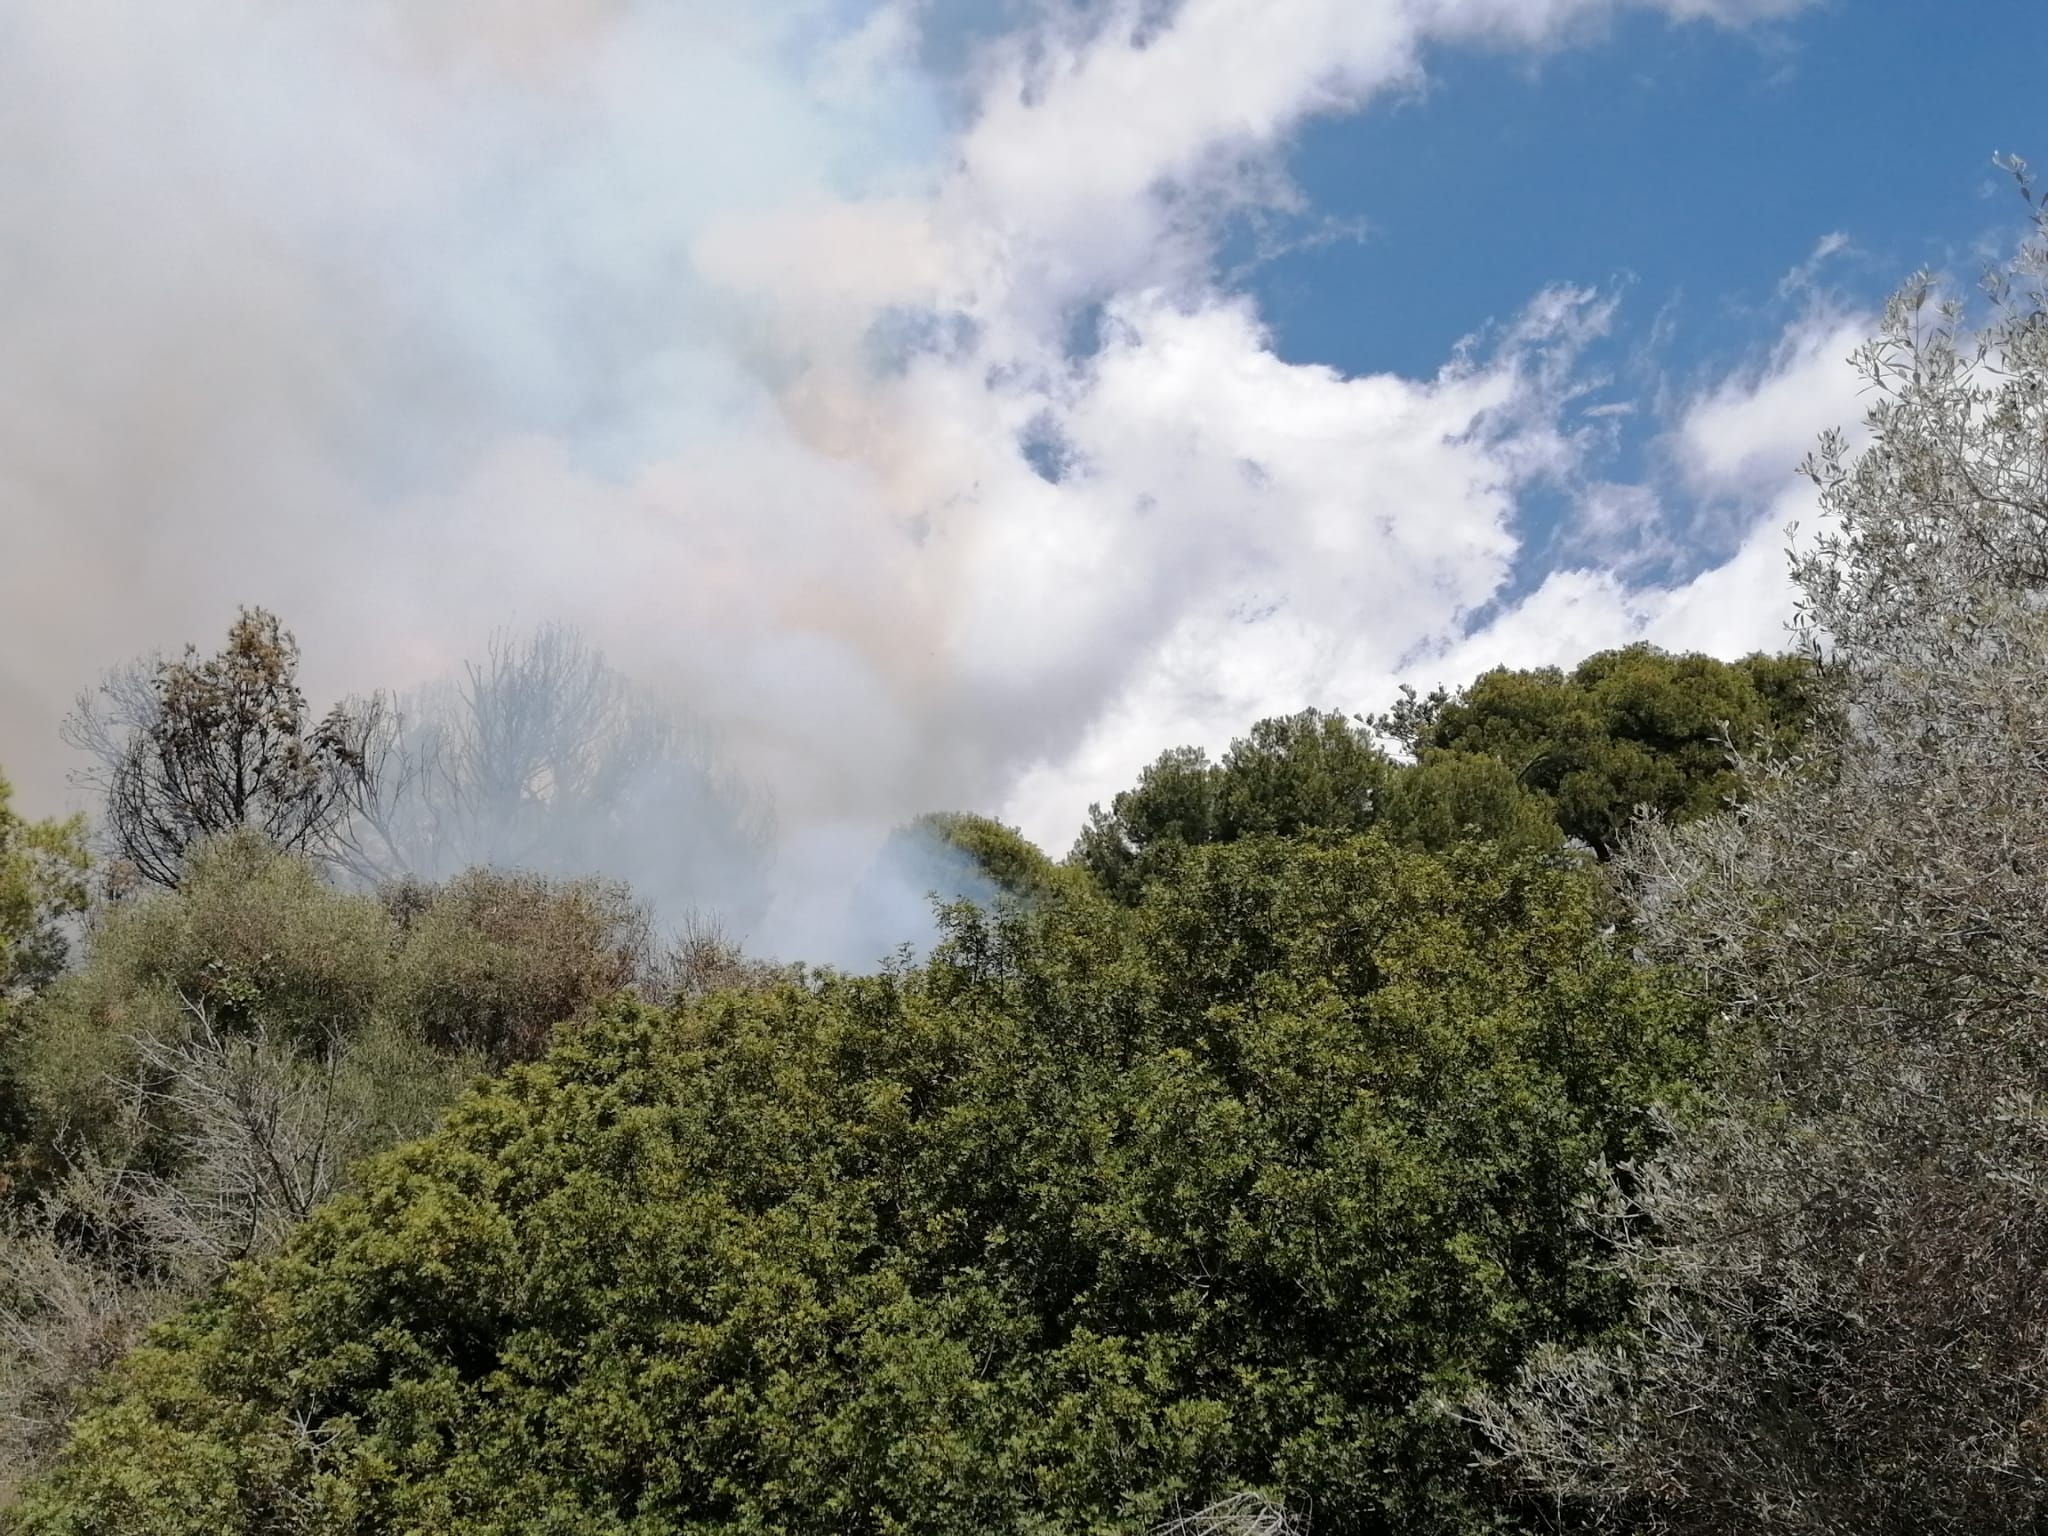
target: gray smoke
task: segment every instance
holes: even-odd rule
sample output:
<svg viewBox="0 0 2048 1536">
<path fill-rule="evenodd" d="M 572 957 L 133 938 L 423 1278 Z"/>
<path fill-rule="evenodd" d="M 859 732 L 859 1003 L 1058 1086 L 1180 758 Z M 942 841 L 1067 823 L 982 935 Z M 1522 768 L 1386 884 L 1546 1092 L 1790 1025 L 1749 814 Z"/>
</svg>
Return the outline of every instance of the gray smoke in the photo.
<svg viewBox="0 0 2048 1536">
<path fill-rule="evenodd" d="M 806 444 L 777 395 L 787 364 L 739 307 L 709 292 L 693 245 L 713 223 L 798 197 L 827 169 L 855 190 L 923 151 L 931 126 L 886 37 L 809 7 L 651 7 L 597 0 L 276 5 L 255 0 L 200 0 L 172 11 L 109 0 L 0 0 L 0 264 L 13 301 L 0 379 L 0 760 L 32 809 L 80 803 L 56 724 L 79 687 L 125 656 L 215 641 L 239 602 L 273 606 L 300 635 L 315 699 L 387 687 L 404 694 L 405 752 L 424 764 L 393 814 L 423 873 L 482 858 L 627 877 L 666 910 L 713 907 L 766 936 L 778 867 L 851 888 L 892 824 L 942 797 L 997 793 L 995 764 L 936 751 L 919 680 L 893 660 L 930 649 L 883 538 L 895 515 L 857 458 Z M 508 625 L 528 635 L 556 621 L 577 625 L 632 671 L 608 671 L 598 751 L 548 758 L 577 727 L 557 717 L 555 741 L 479 742 L 474 732 L 505 726 L 509 670 L 464 671 L 485 636 Z M 545 795 L 514 795 L 484 767 L 548 781 Z M 761 817 L 770 800 L 785 810 L 779 843 Z"/>
<path fill-rule="evenodd" d="M 893 827 L 928 809 L 1005 810 L 1057 845 L 1086 804 L 1161 747 L 1314 702 L 1379 703 L 1400 656 L 1453 638 L 1510 570 L 1514 489 L 1569 462 L 1555 416 L 1575 338 L 1605 323 L 1588 297 L 1561 291 L 1429 380 L 1353 379 L 1275 358 L 1250 306 L 1211 277 L 1217 221 L 1288 195 L 1274 157 L 1299 119 L 1410 81 L 1423 42 L 1489 31 L 1534 44 L 1604 0 L 1561 0 L 1530 17 L 1461 0 L 1294 0 L 1269 19 L 1233 5 L 1184 5 L 1144 47 L 1122 36 L 1123 5 L 1020 9 L 1028 36 L 990 47 L 949 81 L 923 67 L 916 0 L 180 0 L 0 0 L 0 272 L 10 311 L 0 362 L 0 760 L 35 811 L 63 805 L 69 766 L 56 726 L 77 688 L 125 657 L 218 637 L 239 603 L 269 606 L 298 632 L 315 701 L 386 688 L 411 699 L 416 747 L 455 740 L 449 696 L 490 634 L 573 625 L 630 681 L 643 720 L 688 721 L 654 756 L 705 743 L 717 767 L 588 786 L 534 858 L 590 858 L 694 902 L 712 866 L 756 845 L 725 799 L 734 784 L 776 810 L 755 928 L 782 949 L 841 954 L 836 917 Z M 446 851 L 492 845 L 462 824 L 475 783 L 411 810 L 417 836 Z M 1668 0 L 1676 14 L 1760 8 Z"/>
</svg>

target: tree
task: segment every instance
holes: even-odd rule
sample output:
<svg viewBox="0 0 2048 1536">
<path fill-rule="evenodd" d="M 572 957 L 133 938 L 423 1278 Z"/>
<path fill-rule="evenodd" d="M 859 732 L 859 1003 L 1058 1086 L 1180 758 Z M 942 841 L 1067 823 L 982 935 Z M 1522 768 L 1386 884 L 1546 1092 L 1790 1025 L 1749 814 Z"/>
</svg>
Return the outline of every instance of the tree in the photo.
<svg viewBox="0 0 2048 1536">
<path fill-rule="evenodd" d="M 915 936 L 935 937 L 934 906 L 966 901 L 987 905 L 1006 900 L 1029 904 L 1094 888 L 1087 872 L 1057 864 L 1018 830 L 991 818 L 965 813 L 926 813 L 894 829 L 851 891 L 849 903 L 851 943 L 855 953 L 865 952 L 878 959 L 906 941 L 923 948 Z"/>
<path fill-rule="evenodd" d="M 116 854 L 142 881 L 176 887 L 193 846 L 209 837 L 245 828 L 256 830 L 282 850 L 326 857 L 336 851 L 340 834 L 361 807 L 374 799 L 387 726 L 380 700 L 336 707 L 316 722 L 297 682 L 298 644 L 274 614 L 259 608 L 242 610 L 222 651 L 204 660 L 191 645 L 179 661 L 116 670 L 95 697 L 83 697 L 66 728 L 68 740 L 98 754 L 86 777 L 105 791 L 108 830 Z M 146 697 L 136 685 L 145 670 L 150 681 Z"/>
<path fill-rule="evenodd" d="M 1392 838 L 1409 845 L 1440 852 L 1461 841 L 1490 841 L 1515 852 L 1558 849 L 1563 836 L 1544 797 L 1529 790 L 1506 764 L 1496 757 L 1453 750 L 1431 750 L 1421 761 L 1401 768 L 1391 779 L 1383 800 L 1382 824 Z"/>
<path fill-rule="evenodd" d="M 1316 710 L 1262 720 L 1217 763 L 1198 747 L 1166 751 L 1106 810 L 1096 805 L 1067 862 L 1088 872 L 1109 895 L 1127 904 L 1190 848 L 1256 834 L 1337 836 L 1380 825 L 1398 840 L 1437 851 L 1454 841 L 1492 841 L 1519 849 L 1554 846 L 1571 837 L 1608 859 L 1641 805 L 1677 821 L 1725 810 L 1740 786 L 1730 751 L 1765 741 L 1780 749 L 1800 738 L 1813 705 L 1807 659 L 1758 655 L 1730 664 L 1702 655 L 1674 656 L 1642 644 L 1593 656 L 1574 669 L 1492 670 L 1455 695 L 1441 688 L 1424 697 L 1410 690 L 1386 713 L 1357 718 Z M 1379 743 L 1401 746 L 1415 761 L 1398 764 Z"/>
<path fill-rule="evenodd" d="M 1803 657 L 1754 655 L 1729 664 L 1701 654 L 1674 655 L 1640 644 L 1591 656 L 1568 673 L 1556 668 L 1491 670 L 1454 695 L 1440 689 L 1423 699 L 1408 691 L 1394 709 L 1372 719 L 1374 727 L 1424 762 L 1442 751 L 1490 757 L 1506 765 L 1520 783 L 1546 797 L 1559 828 L 1606 859 L 1612 856 L 1639 806 L 1648 806 L 1668 819 L 1681 820 L 1722 811 L 1740 787 L 1730 749 L 1754 751 L 1761 737 L 1779 751 L 1800 738 L 1813 705 L 1809 693 L 1810 663 Z"/>
<path fill-rule="evenodd" d="M 1295 715 L 1261 720 L 1213 765 L 1200 747 L 1170 749 L 1144 771 L 1137 787 L 1117 794 L 1107 812 L 1096 805 L 1069 858 L 1119 901 L 1134 902 L 1149 879 L 1166 869 L 1188 848 L 1259 834 L 1294 835 L 1307 831 L 1354 832 L 1372 827 L 1395 766 L 1364 731 L 1342 714 L 1309 709 Z"/>
<path fill-rule="evenodd" d="M 984 882 L 995 893 L 1023 901 L 1042 900 L 1072 885 L 1071 872 L 1063 870 L 1018 829 L 988 817 L 967 813 L 928 813 L 917 818 L 897 836 L 909 842 L 952 855 L 958 863 L 934 872 L 953 875 L 933 882 L 953 900 L 966 893 L 961 875 Z"/>
<path fill-rule="evenodd" d="M 2042 935 L 2048 869 L 2048 307 L 2048 217 L 2038 217 L 2035 238 L 1987 284 L 1992 305 L 1981 325 L 1923 275 L 1896 296 L 1857 364 L 1875 395 L 1861 452 L 1831 433 L 1807 468 L 1820 489 L 1825 531 L 1792 565 L 1826 709 L 1804 757 L 1757 763 L 1742 816 L 1656 830 L 1623 855 L 1648 948 L 1683 965 L 1727 1019 L 1709 1094 L 1675 1119 L 1676 1137 L 1612 1214 L 1625 1271 L 1640 1284 L 1639 1346 L 1555 1354 L 1484 1416 L 1521 1473 L 1627 1527 L 1703 1533 L 1760 1527 L 1791 1533 L 2031 1532 L 2048 1520 L 2048 1146 L 2041 1023 L 2048 990 Z"/>
<path fill-rule="evenodd" d="M 1441 861 L 1368 835 L 1319 844 L 1260 835 L 1193 849 L 1130 910 L 1056 893 L 1035 906 L 953 907 L 946 941 L 925 965 L 702 999 L 671 1015 L 621 1003 L 565 1035 L 548 1056 L 478 1088 L 424 1141 L 386 1155 L 265 1262 L 243 1268 L 119 1367 L 22 1517 L 26 1532 L 373 1529 L 721 1531 L 1119 1530 L 1248 1486 L 1280 1493 L 1330 1530 L 1491 1531 L 1499 1515 L 1470 1474 L 1467 1436 L 1438 1400 L 1508 1376 L 1538 1341 L 1599 1331 L 1622 1305 L 1573 1216 L 1591 1163 L 1644 1150 L 1643 1103 L 1688 1056 L 1697 1022 L 1597 934 L 1586 882 L 1549 862 L 1461 846 Z"/>
<path fill-rule="evenodd" d="M 548 625 L 523 638 L 495 636 L 484 660 L 466 665 L 461 680 L 420 690 L 398 705 L 378 792 L 346 827 L 354 868 L 374 878 L 444 879 L 482 865 L 568 879 L 598 872 L 628 885 L 665 911 L 716 910 L 744 924 L 763 896 L 765 851 L 773 829 L 771 809 L 721 762 L 708 729 L 678 710 L 665 707 L 613 668 L 598 649 L 571 628 Z"/>
</svg>

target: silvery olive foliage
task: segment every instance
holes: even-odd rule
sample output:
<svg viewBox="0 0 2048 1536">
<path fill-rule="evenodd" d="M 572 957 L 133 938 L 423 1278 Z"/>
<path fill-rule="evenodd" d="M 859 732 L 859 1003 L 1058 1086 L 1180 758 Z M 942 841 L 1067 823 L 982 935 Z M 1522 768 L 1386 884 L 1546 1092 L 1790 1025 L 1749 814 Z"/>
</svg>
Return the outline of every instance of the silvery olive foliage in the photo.
<svg viewBox="0 0 2048 1536">
<path fill-rule="evenodd" d="M 1639 1286 L 1638 1335 L 1608 1348 L 1545 1354 L 1511 1397 L 1476 1406 L 1510 1473 L 1548 1492 L 1567 1520 L 1671 1532 L 1923 1533 L 2036 1531 L 2048 1513 L 2048 228 L 2023 165 L 2007 162 L 2037 213 L 2032 237 L 1968 305 L 1921 276 L 1901 290 L 1855 361 L 1870 389 L 1866 438 L 1829 435 L 1805 468 L 1820 489 L 1823 531 L 1794 557 L 1801 634 L 1820 661 L 1828 705 L 1798 756 L 1744 764 L 1755 790 L 1739 815 L 1639 831 L 1622 861 L 1648 954 L 1686 970 L 1724 1012 L 1723 1062 L 1699 1099 L 1669 1110 L 1672 1139 L 1656 1163 L 1618 1177 L 1596 1221 Z"/>
</svg>

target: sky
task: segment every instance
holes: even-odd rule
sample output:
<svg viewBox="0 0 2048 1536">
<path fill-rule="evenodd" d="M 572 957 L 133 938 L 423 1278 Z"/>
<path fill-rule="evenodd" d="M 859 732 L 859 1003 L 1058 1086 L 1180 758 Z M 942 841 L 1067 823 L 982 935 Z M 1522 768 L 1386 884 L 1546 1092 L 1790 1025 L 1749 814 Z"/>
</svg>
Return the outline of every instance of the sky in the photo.
<svg viewBox="0 0 2048 1536">
<path fill-rule="evenodd" d="M 274 607 L 299 634 L 314 700 L 443 677 L 505 625 L 577 624 L 623 669 L 695 713 L 778 806 L 788 867 L 811 879 L 921 809 L 986 810 L 1062 852 L 1086 813 L 1170 744 L 1224 745 L 1260 716 L 1313 705 L 1358 710 L 1495 665 L 1557 665 L 1633 639 L 1730 655 L 1784 643 L 1786 540 L 1814 511 L 1794 468 L 1819 431 L 1861 415 L 1849 354 L 1889 290 L 1920 265 L 1967 282 L 2018 237 L 2024 215 L 1992 152 L 2048 153 L 2048 110 L 2030 74 L 2048 53 L 2048 7 L 1998 0 L 1955 9 L 1903 0 L 587 0 L 0 0 L 0 643 L 0 762 L 31 811 L 76 803 L 56 727 L 74 693 L 126 656 L 219 640 L 239 603 Z"/>
</svg>

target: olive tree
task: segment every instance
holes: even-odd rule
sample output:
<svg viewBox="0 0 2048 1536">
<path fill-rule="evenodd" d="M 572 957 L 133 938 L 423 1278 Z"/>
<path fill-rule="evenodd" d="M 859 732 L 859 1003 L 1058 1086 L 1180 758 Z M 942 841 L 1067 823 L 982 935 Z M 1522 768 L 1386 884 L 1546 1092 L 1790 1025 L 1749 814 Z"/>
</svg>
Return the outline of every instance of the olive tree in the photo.
<svg viewBox="0 0 2048 1536">
<path fill-rule="evenodd" d="M 1639 1291 L 1637 1343 L 1547 1356 L 1514 1395 L 1479 1408 L 1513 1468 L 1597 1519 L 1678 1532 L 2031 1532 L 2048 1516 L 2048 1032 L 2048 475 L 2048 219 L 2034 237 L 1989 283 L 1981 312 L 1918 277 L 1896 296 L 1856 362 L 1873 394 L 1866 447 L 1831 434 L 1808 464 L 1826 517 L 1822 535 L 1794 559 L 1803 630 L 1828 704 L 1809 749 L 1749 768 L 1753 793 L 1739 817 L 1648 829 L 1622 858 L 1648 949 L 1686 969 L 1724 1015 L 1720 1068 L 1700 1100 L 1672 1113 L 1674 1141 L 1600 1217 Z"/>
</svg>

